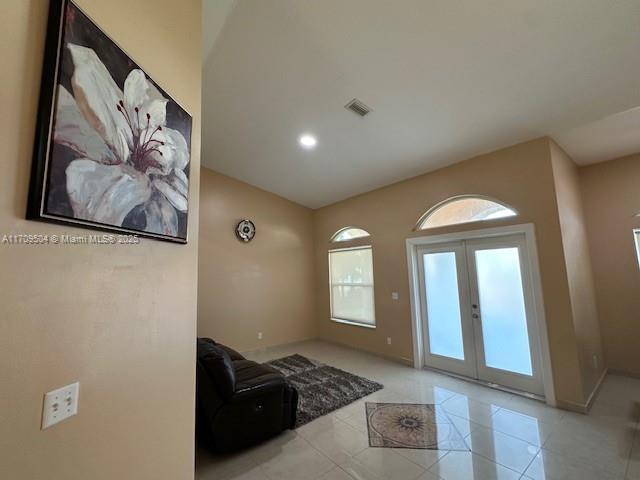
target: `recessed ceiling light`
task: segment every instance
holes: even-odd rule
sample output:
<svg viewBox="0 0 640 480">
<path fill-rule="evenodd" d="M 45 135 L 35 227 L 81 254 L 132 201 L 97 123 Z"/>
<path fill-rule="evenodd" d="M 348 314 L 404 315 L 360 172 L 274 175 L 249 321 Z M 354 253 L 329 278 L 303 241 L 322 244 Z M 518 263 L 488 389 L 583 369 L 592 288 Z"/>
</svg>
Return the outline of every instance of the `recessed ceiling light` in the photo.
<svg viewBox="0 0 640 480">
<path fill-rule="evenodd" d="M 304 134 L 299 137 L 299 142 L 302 147 L 306 149 L 311 149 L 315 148 L 317 144 L 317 140 L 316 137 L 310 134 Z"/>
</svg>

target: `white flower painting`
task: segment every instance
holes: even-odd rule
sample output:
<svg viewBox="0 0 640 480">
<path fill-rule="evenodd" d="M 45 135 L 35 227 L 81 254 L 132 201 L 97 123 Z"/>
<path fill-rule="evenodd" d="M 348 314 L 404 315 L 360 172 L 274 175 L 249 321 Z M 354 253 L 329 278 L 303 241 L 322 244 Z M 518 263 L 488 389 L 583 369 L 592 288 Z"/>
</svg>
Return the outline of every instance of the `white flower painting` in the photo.
<svg viewBox="0 0 640 480">
<path fill-rule="evenodd" d="M 56 80 L 54 110 L 47 167 L 50 174 L 42 177 L 42 216 L 58 220 L 79 221 L 90 226 L 103 227 L 178 241 L 186 241 L 188 202 L 191 117 L 165 93 L 114 43 L 69 0 L 60 14 L 64 16 L 64 33 L 58 57 L 59 74 Z"/>
</svg>

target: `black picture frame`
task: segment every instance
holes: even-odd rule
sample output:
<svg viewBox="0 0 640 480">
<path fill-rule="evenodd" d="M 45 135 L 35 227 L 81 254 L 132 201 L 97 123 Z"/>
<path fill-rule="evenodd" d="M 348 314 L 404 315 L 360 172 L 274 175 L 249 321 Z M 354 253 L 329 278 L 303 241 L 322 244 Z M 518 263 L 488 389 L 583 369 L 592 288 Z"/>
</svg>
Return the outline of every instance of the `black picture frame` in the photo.
<svg viewBox="0 0 640 480">
<path fill-rule="evenodd" d="M 192 116 L 157 84 L 123 49 L 71 0 L 51 0 L 50 4 L 35 134 L 26 219 L 70 225 L 128 235 L 133 235 L 184 244 L 188 242 L 188 227 Z M 95 54 L 122 93 L 125 81 L 134 70 L 143 72 L 150 92 L 155 92 L 156 98 L 166 102 L 161 129 L 150 123 L 151 116 L 146 114 L 146 128 L 143 115 L 136 106 L 137 123 L 130 103 L 112 106 L 122 114 L 130 112 L 132 118 L 128 123 L 134 143 L 129 145 L 129 156 L 111 154 L 113 163 L 97 163 L 95 168 L 112 172 L 117 168 L 127 169 L 142 186 L 139 190 L 149 191 L 149 198 L 126 213 L 121 224 L 105 222 L 97 215 L 91 219 L 89 208 L 80 209 L 78 199 L 73 203 L 69 189 L 69 165 L 76 160 L 88 162 L 87 158 L 78 158 L 77 151 L 62 142 L 57 142 L 56 120 L 60 91 L 67 89 L 65 101 L 73 90 L 71 69 L 76 72 L 69 45 L 80 47 Z M 134 204 L 136 197 L 126 202 L 113 202 L 114 206 Z M 81 176 L 75 175 L 72 180 L 78 185 L 84 185 Z M 85 196 L 90 195 L 91 190 L 87 186 Z M 118 199 L 117 192 L 108 198 Z M 157 163 L 150 155 L 163 161 Z M 136 164 L 135 159 L 145 159 Z M 82 215 L 78 215 L 76 210 L 82 210 Z M 120 212 L 126 212 L 126 205 Z"/>
</svg>

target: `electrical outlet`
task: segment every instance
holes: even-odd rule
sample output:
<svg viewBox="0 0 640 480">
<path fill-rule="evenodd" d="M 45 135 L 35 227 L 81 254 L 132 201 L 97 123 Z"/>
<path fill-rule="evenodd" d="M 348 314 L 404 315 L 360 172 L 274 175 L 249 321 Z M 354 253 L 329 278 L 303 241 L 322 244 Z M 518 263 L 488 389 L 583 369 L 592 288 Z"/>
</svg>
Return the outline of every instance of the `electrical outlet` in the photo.
<svg viewBox="0 0 640 480">
<path fill-rule="evenodd" d="M 43 407 L 42 424 L 41 428 L 45 429 L 59 422 L 77 414 L 79 393 L 79 383 L 77 382 L 49 392 L 45 395 Z"/>
<path fill-rule="evenodd" d="M 392 300 L 397 300 L 399 299 L 399 295 L 398 292 L 392 292 L 391 296 L 392 298 Z"/>
<path fill-rule="evenodd" d="M 387 337 L 387 345 L 391 345 L 392 344 L 392 340 L 391 337 Z"/>
<path fill-rule="evenodd" d="M 262 340 L 263 336 L 263 333 L 262 332 L 258 332 L 258 340 Z"/>
</svg>

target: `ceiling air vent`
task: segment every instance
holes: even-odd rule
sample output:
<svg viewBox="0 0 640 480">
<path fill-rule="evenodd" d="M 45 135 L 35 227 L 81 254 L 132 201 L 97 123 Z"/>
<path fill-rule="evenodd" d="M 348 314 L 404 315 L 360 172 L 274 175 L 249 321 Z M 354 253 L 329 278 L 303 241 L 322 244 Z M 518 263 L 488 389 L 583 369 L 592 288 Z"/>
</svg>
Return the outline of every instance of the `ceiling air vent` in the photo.
<svg viewBox="0 0 640 480">
<path fill-rule="evenodd" d="M 362 117 L 366 116 L 368 114 L 373 110 L 369 107 L 359 100 L 355 98 L 345 105 L 345 108 L 349 110 Z"/>
</svg>

